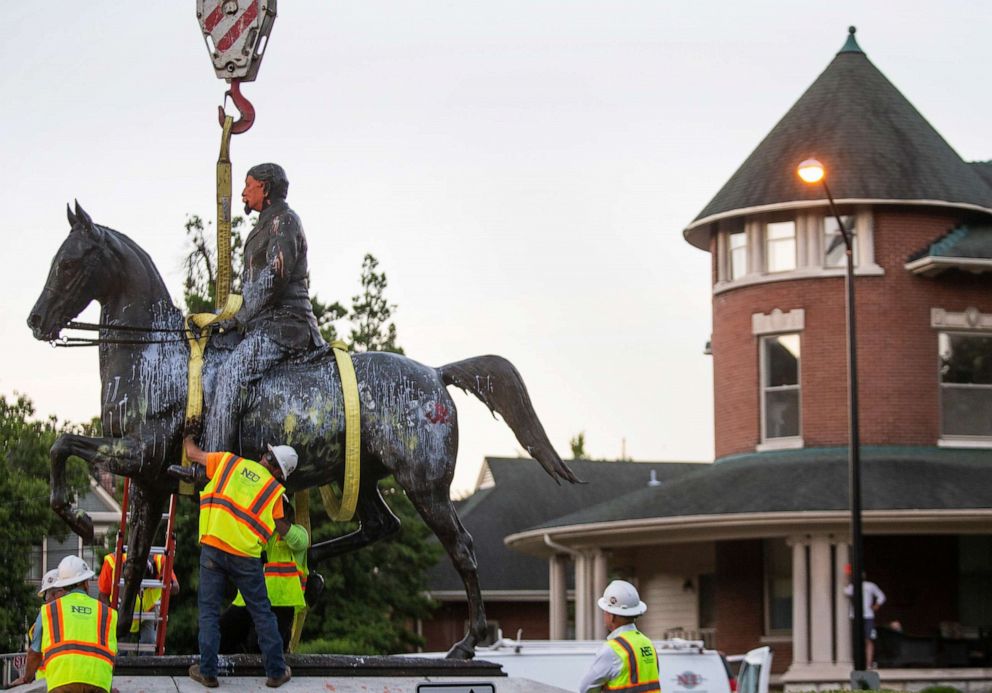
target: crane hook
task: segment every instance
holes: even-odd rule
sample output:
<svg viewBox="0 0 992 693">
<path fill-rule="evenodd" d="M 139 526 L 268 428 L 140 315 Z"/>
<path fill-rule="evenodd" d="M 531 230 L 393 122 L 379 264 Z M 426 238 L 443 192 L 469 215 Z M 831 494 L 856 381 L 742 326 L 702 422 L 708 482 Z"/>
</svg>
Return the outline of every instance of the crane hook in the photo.
<svg viewBox="0 0 992 693">
<path fill-rule="evenodd" d="M 232 79 L 230 82 L 230 88 L 225 94 L 225 105 L 227 97 L 230 97 L 240 116 L 238 120 L 233 123 L 231 130 L 232 134 L 238 134 L 248 131 L 254 122 L 255 112 L 253 105 L 241 94 L 240 87 L 241 79 Z M 218 111 L 219 123 L 223 128 L 226 116 L 224 105 L 218 107 Z"/>
</svg>

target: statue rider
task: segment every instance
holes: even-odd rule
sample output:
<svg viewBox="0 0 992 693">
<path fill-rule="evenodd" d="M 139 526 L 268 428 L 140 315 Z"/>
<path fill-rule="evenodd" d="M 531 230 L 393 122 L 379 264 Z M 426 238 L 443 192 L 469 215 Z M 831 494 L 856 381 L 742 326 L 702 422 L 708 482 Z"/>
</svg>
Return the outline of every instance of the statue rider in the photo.
<svg viewBox="0 0 992 693">
<path fill-rule="evenodd" d="M 308 283 L 307 244 L 300 218 L 287 204 L 288 179 L 282 167 L 273 163 L 263 163 L 248 170 L 242 197 L 246 213 L 259 212 L 258 221 L 245 240 L 242 280 L 243 305 L 233 321 L 244 336 L 213 379 L 214 392 L 205 427 L 204 448 L 208 450 L 241 450 L 238 438 L 240 416 L 246 390 L 273 365 L 325 343 L 320 334 L 309 296 Z"/>
</svg>

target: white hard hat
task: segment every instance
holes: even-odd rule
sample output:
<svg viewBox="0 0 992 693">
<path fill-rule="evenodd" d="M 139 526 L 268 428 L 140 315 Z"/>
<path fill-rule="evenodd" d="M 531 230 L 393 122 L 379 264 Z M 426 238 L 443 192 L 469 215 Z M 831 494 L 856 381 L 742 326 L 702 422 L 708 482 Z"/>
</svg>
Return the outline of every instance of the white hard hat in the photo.
<svg viewBox="0 0 992 693">
<path fill-rule="evenodd" d="M 42 580 L 40 589 L 37 593 L 39 597 L 43 597 L 48 590 L 53 588 L 55 583 L 58 578 L 58 569 L 52 569 L 45 573 Z"/>
<path fill-rule="evenodd" d="M 62 559 L 57 570 L 57 579 L 52 585 L 52 587 L 65 587 L 77 584 L 89 579 L 95 575 L 84 560 L 77 556 L 73 555 L 69 555 Z"/>
<path fill-rule="evenodd" d="M 268 450 L 272 453 L 280 467 L 286 479 L 296 468 L 298 464 L 298 455 L 293 447 L 285 445 L 276 445 L 278 446 L 267 445 Z"/>
<path fill-rule="evenodd" d="M 637 616 L 646 612 L 647 608 L 646 604 L 640 599 L 636 588 L 628 582 L 620 580 L 615 580 L 607 586 L 602 597 L 598 601 L 599 608 L 609 613 L 622 616 Z"/>
</svg>

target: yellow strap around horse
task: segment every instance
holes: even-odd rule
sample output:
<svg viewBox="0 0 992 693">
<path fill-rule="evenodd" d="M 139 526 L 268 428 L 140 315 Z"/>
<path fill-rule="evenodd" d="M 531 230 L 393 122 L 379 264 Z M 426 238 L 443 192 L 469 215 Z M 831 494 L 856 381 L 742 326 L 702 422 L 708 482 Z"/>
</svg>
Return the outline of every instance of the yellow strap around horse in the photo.
<svg viewBox="0 0 992 693">
<path fill-rule="evenodd" d="M 188 317 L 186 332 L 190 348 L 188 367 L 188 387 L 186 417 L 186 422 L 198 421 L 202 422 L 203 404 L 202 371 L 205 349 L 210 337 L 209 325 L 233 318 L 242 306 L 242 297 L 237 294 L 228 294 L 224 308 L 220 313 L 199 313 Z M 180 482 L 180 493 L 184 495 L 193 495 L 193 484 Z M 191 463 L 184 450 L 181 465 L 187 468 Z M 188 325 L 190 321 L 200 329 L 199 336 L 195 335 Z"/>
<path fill-rule="evenodd" d="M 351 356 L 343 342 L 336 341 L 331 345 L 335 355 L 342 387 L 345 415 L 345 469 L 340 500 L 330 485 L 321 486 L 319 490 L 326 511 L 329 517 L 336 521 L 349 521 L 354 515 L 358 497 L 360 476 L 360 410 L 357 380 Z"/>
</svg>

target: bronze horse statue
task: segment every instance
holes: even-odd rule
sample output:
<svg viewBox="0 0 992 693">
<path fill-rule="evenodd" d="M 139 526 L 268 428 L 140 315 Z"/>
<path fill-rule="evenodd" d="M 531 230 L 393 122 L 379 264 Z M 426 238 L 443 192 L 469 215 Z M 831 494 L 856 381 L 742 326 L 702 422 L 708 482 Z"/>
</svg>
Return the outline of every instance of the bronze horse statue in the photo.
<svg viewBox="0 0 992 693">
<path fill-rule="evenodd" d="M 177 491 L 177 481 L 165 471 L 180 458 L 187 394 L 188 345 L 182 335 L 185 321 L 148 254 L 125 234 L 96 224 L 76 202 L 75 211 L 67 208 L 70 232 L 53 259 L 46 283 L 27 321 L 36 339 L 50 341 L 93 300 L 101 304 L 99 357 L 103 438 L 63 434 L 51 448 L 51 506 L 84 540 L 93 540 L 93 520 L 68 499 L 64 465 L 71 454 L 132 480 L 133 509 L 119 629 L 126 632 L 151 543 L 169 495 Z M 457 412 L 446 386 L 453 385 L 473 394 L 506 421 L 520 443 L 555 480 L 579 481 L 554 450 L 532 406 L 523 380 L 510 362 L 498 356 L 481 356 L 433 368 L 392 352 L 354 353 L 361 409 L 361 477 L 356 515 L 360 525 L 354 532 L 312 546 L 309 564 L 356 549 L 396 532 L 400 524 L 379 494 L 378 481 L 392 474 L 446 550 L 464 584 L 468 600 L 470 629 L 451 649 L 448 657 L 470 658 L 478 641 L 485 636 L 486 620 L 471 537 L 459 521 L 449 497 L 458 443 Z M 276 366 L 246 394 L 240 432 L 240 454 L 257 459 L 267 441 L 287 442 L 297 448 L 302 463 L 286 484 L 290 493 L 342 480 L 344 471 L 344 404 L 335 359 L 327 350 Z M 211 380 L 228 351 L 208 349 L 203 375 L 208 405 Z"/>
</svg>

